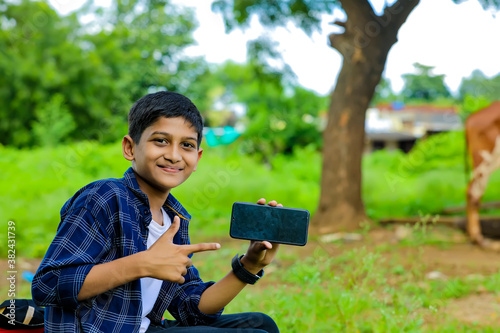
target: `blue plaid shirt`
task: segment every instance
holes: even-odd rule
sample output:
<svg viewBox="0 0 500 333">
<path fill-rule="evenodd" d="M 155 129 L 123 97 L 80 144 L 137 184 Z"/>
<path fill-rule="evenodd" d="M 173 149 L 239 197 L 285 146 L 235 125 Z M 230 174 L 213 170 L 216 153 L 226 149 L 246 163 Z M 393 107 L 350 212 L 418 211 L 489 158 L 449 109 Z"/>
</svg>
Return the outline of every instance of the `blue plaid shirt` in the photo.
<svg viewBox="0 0 500 333">
<path fill-rule="evenodd" d="M 87 275 L 94 265 L 107 262 L 146 250 L 149 223 L 152 219 L 147 196 L 140 190 L 133 169 L 129 168 L 121 179 L 107 179 L 94 182 L 79 190 L 61 209 L 61 220 L 55 237 L 49 248 L 32 282 L 32 297 L 38 305 L 45 306 L 45 328 L 47 332 L 138 332 L 140 326 L 142 306 L 140 280 L 133 281 L 86 300 L 78 301 L 77 296 Z M 201 312 L 198 307 L 201 295 L 213 282 L 203 283 L 195 267 L 191 266 L 183 284 L 164 281 L 157 300 L 152 311 L 148 316 L 153 324 L 159 324 L 166 309 L 183 325 L 195 325 L 208 324 L 220 316 L 222 309 L 217 315 L 207 315 Z M 175 244 L 189 244 L 188 228 L 190 216 L 176 199 L 170 193 L 163 207 L 172 220 L 175 215 L 179 215 L 181 222 L 180 228 L 174 239 Z"/>
</svg>

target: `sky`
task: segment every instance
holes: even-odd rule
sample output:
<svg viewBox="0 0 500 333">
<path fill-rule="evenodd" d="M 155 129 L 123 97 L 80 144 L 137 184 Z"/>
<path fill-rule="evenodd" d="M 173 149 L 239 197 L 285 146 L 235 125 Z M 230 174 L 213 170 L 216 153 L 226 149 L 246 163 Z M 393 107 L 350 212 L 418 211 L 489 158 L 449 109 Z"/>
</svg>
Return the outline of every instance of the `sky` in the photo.
<svg viewBox="0 0 500 333">
<path fill-rule="evenodd" d="M 456 92 L 462 79 L 469 77 L 474 70 L 481 70 L 488 78 L 500 74 L 500 13 L 493 13 L 482 9 L 477 0 L 468 0 L 458 5 L 449 0 L 421 0 L 420 4 L 414 9 L 398 33 L 398 41 L 389 52 L 384 75 L 391 83 L 393 90 L 399 92 L 403 86 L 402 74 L 415 73 L 413 64 L 417 62 L 434 68 L 432 73 L 436 75 L 445 75 L 445 83 L 452 92 Z M 325 15 L 322 24 L 322 32 L 316 32 L 310 37 L 293 25 L 266 31 L 274 40 L 279 41 L 278 49 L 282 54 L 284 60 L 295 73 L 299 84 L 320 94 L 328 94 L 334 86 L 342 64 L 342 59 L 339 53 L 328 45 L 328 35 L 342 31 L 331 23 L 336 19 L 346 18 L 340 9 L 331 15 Z M 246 61 L 246 44 L 249 39 L 253 39 L 265 32 L 256 19 L 252 21 L 251 28 L 244 30 L 237 29 L 228 34 L 225 33 L 222 16 L 211 11 L 211 0 L 171 0 L 177 4 L 195 8 L 199 26 L 194 35 L 197 45 L 187 48 L 186 55 L 204 56 L 209 63 L 220 63 L 230 59 L 242 63 Z M 51 0 L 52 5 L 62 13 L 73 10 L 82 0 Z M 384 6 L 384 0 L 370 0 L 376 11 L 381 11 Z M 105 4 L 108 0 L 100 0 Z"/>
</svg>

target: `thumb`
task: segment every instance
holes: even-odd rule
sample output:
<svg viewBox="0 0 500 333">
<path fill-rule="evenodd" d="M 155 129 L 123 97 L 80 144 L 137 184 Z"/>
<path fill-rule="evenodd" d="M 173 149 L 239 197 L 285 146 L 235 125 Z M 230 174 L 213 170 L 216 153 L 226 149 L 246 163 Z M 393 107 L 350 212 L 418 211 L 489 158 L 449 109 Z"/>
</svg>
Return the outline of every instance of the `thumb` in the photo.
<svg viewBox="0 0 500 333">
<path fill-rule="evenodd" d="M 175 235 L 178 231 L 180 227 L 180 218 L 177 216 L 175 216 L 169 228 L 164 234 L 169 240 L 173 241 L 173 239 Z"/>
</svg>

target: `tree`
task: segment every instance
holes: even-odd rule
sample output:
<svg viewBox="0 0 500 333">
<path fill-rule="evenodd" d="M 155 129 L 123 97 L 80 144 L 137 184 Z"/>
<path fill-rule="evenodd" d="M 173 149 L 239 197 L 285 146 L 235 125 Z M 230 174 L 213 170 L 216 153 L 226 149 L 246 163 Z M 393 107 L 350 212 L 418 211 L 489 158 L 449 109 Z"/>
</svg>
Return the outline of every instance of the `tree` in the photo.
<svg viewBox="0 0 500 333">
<path fill-rule="evenodd" d="M 471 114 L 489 105 L 494 101 L 500 99 L 500 74 L 492 78 L 487 78 L 479 69 L 472 72 L 470 77 L 462 79 L 459 89 L 459 99 L 461 103 L 459 112 L 463 122 Z"/>
<path fill-rule="evenodd" d="M 3 102 L 0 108 L 0 143 L 21 146 L 31 145 L 35 142 L 41 141 L 39 135 L 44 132 L 48 133 L 46 143 L 60 140 L 75 128 L 73 115 L 68 112 L 67 104 L 61 95 L 55 95 L 62 91 L 56 87 L 66 86 L 68 90 L 78 79 L 78 75 L 86 73 L 87 66 L 83 66 L 84 62 L 77 46 L 72 43 L 72 32 L 77 26 L 76 17 L 70 16 L 63 21 L 46 3 L 23 1 L 18 4 L 9 2 L 0 7 L 0 73 L 0 98 Z M 64 127 L 64 132 L 59 133 L 60 137 L 55 137 L 51 127 Z M 76 68 L 76 64 L 80 69 L 78 74 Z"/>
<path fill-rule="evenodd" d="M 416 101 L 429 103 L 440 98 L 447 98 L 452 97 L 444 82 L 444 75 L 432 75 L 433 66 L 426 66 L 415 62 L 414 66 L 416 70 L 416 74 L 403 74 L 404 86 L 402 92 L 406 102 L 413 100 Z"/>
<path fill-rule="evenodd" d="M 366 219 L 361 190 L 361 163 L 364 144 L 364 134 L 365 114 L 384 69 L 388 53 L 393 44 L 397 42 L 397 34 L 411 12 L 418 4 L 419 0 L 398 0 L 386 5 L 381 16 L 377 15 L 368 0 L 340 0 L 334 1 L 296 0 L 282 1 L 264 0 L 256 2 L 241 0 L 218 0 L 213 3 L 213 10 L 221 12 L 228 28 L 247 25 L 252 15 L 257 15 L 261 23 L 267 26 L 285 25 L 289 21 L 301 27 L 308 33 L 317 28 L 322 12 L 330 12 L 336 7 L 342 7 L 347 17 L 346 21 L 333 22 L 343 28 L 343 33 L 330 35 L 330 45 L 343 56 L 343 64 L 337 79 L 337 83 L 331 95 L 328 117 L 328 122 L 323 134 L 324 142 L 320 201 L 312 223 L 320 233 L 357 228 Z M 499 8 L 500 1 L 480 0 L 484 7 Z"/>
<path fill-rule="evenodd" d="M 486 77 L 480 70 L 476 70 L 472 72 L 470 77 L 462 79 L 459 89 L 459 99 L 464 100 L 467 95 L 479 97 L 480 96 L 490 100 L 491 101 L 498 99 L 500 95 L 500 74 L 495 77 L 491 78 Z"/>
<path fill-rule="evenodd" d="M 183 48 L 193 43 L 192 32 L 196 25 L 192 11 L 171 5 L 168 1 L 157 0 L 113 1 L 110 7 L 104 8 L 95 7 L 92 2 L 67 16 L 62 16 L 53 10 L 45 1 L 16 1 L 0 2 L 0 98 L 4 102 L 0 108 L 0 144 L 17 146 L 52 145 L 65 141 L 92 140 L 107 142 L 118 139 L 126 130 L 127 114 L 132 102 L 152 90 L 167 89 L 185 92 L 191 83 L 207 68 L 200 59 L 191 59 L 181 56 Z M 91 14 L 96 18 L 90 22 L 82 24 L 78 17 Z"/>
<path fill-rule="evenodd" d="M 319 149 L 321 145 L 321 133 L 319 129 L 322 124 L 319 113 L 327 108 L 327 99 L 301 87 L 288 80 L 282 80 L 283 73 L 277 72 L 251 54 L 246 64 L 240 64 L 228 61 L 221 65 L 215 66 L 209 74 L 198 80 L 197 84 L 204 86 L 206 96 L 204 100 L 209 102 L 208 110 L 219 110 L 209 112 L 208 122 L 212 127 L 217 124 L 214 115 L 221 115 L 221 111 L 242 110 L 245 115 L 238 119 L 238 124 L 244 125 L 245 129 L 241 146 L 242 151 L 257 156 L 261 161 L 269 162 L 277 154 L 282 153 L 286 154 L 292 153 L 294 148 L 309 146 Z M 250 51 L 258 46 L 251 42 Z"/>
</svg>

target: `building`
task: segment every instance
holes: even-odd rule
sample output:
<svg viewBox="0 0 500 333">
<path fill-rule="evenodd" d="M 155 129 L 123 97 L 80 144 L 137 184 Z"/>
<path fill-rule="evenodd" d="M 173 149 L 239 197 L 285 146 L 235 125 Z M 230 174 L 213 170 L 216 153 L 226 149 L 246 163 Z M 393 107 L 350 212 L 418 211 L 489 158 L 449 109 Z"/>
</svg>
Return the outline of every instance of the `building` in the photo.
<svg viewBox="0 0 500 333">
<path fill-rule="evenodd" d="M 441 107 L 429 105 L 411 106 L 406 106 L 401 103 L 393 103 L 391 104 L 384 104 L 367 110 L 365 125 L 365 152 L 370 152 L 381 149 L 400 149 L 405 152 L 409 152 L 417 140 L 425 136 L 443 132 L 462 129 L 463 125 L 455 107 Z"/>
</svg>

